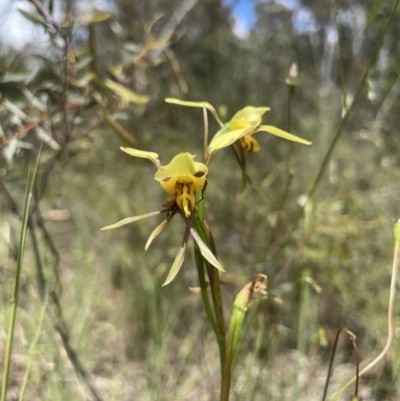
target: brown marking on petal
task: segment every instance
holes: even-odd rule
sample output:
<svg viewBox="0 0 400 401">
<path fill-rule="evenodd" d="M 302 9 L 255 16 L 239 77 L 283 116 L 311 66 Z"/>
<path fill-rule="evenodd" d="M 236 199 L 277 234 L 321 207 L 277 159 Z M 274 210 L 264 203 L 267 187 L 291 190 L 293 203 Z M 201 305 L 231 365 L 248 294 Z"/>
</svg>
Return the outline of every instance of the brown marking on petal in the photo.
<svg viewBox="0 0 400 401">
<path fill-rule="evenodd" d="M 204 194 L 208 184 L 208 180 L 206 179 L 202 190 L 201 193 L 201 200 L 200 198 L 198 202 L 202 201 L 204 198 Z"/>
<path fill-rule="evenodd" d="M 193 175 L 196 177 L 200 178 L 204 176 L 205 174 L 206 173 L 200 171 L 198 172 L 197 172 Z"/>
<path fill-rule="evenodd" d="M 162 178 L 162 182 L 168 182 L 171 178 L 172 177 L 167 177 L 163 179 Z"/>
</svg>

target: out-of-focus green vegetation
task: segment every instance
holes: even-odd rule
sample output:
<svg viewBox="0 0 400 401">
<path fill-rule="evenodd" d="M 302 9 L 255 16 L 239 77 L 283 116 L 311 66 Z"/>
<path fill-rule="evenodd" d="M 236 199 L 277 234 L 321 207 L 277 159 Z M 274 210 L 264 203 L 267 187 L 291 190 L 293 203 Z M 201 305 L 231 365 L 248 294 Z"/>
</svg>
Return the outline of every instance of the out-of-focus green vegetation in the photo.
<svg viewBox="0 0 400 401">
<path fill-rule="evenodd" d="M 120 145 L 157 152 L 164 164 L 181 151 L 202 156 L 203 111 L 164 103 L 164 97 L 211 102 L 226 120 L 246 105 L 271 107 L 263 120 L 314 142 L 311 147 L 299 146 L 260 133 L 261 152 L 247 156 L 247 172 L 259 192 L 249 187 L 240 195 L 241 172 L 230 150 L 218 152 L 208 175 L 207 201 L 211 206 L 206 220 L 212 225 L 219 258 L 228 273 L 222 275 L 225 308 L 229 311 L 236 293 L 258 273 L 268 274 L 268 299 L 257 302 L 248 311 L 231 391 L 231 400 L 321 400 L 336 330 L 344 326 L 356 335 L 362 367 L 379 354 L 386 342 L 393 222 L 399 217 L 400 91 L 400 15 L 398 9 L 313 197 L 307 197 L 338 127 L 352 101 L 396 2 L 385 0 L 323 2 L 300 0 L 291 7 L 277 1 L 254 2 L 257 20 L 246 37 L 235 36 L 233 10 L 218 0 L 133 2 L 116 0 L 112 12 L 80 11 L 77 2 L 66 1 L 63 21 L 53 21 L 50 1 L 23 14 L 47 34 L 46 49 L 27 46 L 23 52 L 10 51 L 0 58 L 0 366 L 2 371 L 13 286 L 28 165 L 43 147 L 33 199 L 21 283 L 9 387 L 9 400 L 18 398 L 45 300 L 49 298 L 47 310 L 35 349 L 24 398 L 31 400 L 217 400 L 219 377 L 218 350 L 199 295 L 188 290 L 198 286 L 197 272 L 189 252 L 176 280 L 161 288 L 182 239 L 184 224 L 177 221 L 157 238 L 148 252 L 143 249 L 149 234 L 162 220 L 156 217 L 105 233 L 98 229 L 123 218 L 158 210 L 166 197 L 154 179 L 154 166 L 144 160 L 133 159 L 119 150 Z M 386 360 L 362 380 L 359 395 L 364 400 L 396 400 L 399 396 L 399 312 L 396 308 L 394 342 Z M 329 392 L 332 396 L 356 371 L 352 343 L 345 338 L 339 345 Z M 286 84 L 292 63 L 299 66 L 295 86 Z M 210 136 L 219 128 L 209 117 Z M 288 239 L 303 205 L 304 214 Z M 300 15 L 309 15 L 308 23 L 299 23 Z"/>
</svg>

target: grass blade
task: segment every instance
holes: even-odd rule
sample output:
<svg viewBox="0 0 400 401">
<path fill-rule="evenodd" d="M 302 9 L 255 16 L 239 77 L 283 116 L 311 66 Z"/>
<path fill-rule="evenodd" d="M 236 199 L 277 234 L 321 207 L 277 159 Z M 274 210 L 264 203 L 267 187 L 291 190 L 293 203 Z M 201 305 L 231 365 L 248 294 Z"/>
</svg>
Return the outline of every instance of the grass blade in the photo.
<svg viewBox="0 0 400 401">
<path fill-rule="evenodd" d="M 29 375 L 36 347 L 41 331 L 44 318 L 45 315 L 49 297 L 47 295 L 46 298 L 43 304 L 35 337 L 31 345 L 30 349 L 30 353 L 25 373 L 20 392 L 18 401 L 22 401 L 24 396 L 25 390 Z"/>
<path fill-rule="evenodd" d="M 32 196 L 32 191 L 38 168 L 40 157 L 40 151 L 33 172 L 31 172 L 31 167 L 29 167 L 28 177 L 25 195 L 21 231 L 15 276 L 15 283 L 13 295 L 11 302 L 12 302 L 12 306 L 8 332 L 3 377 L 1 397 L 1 401 L 5 401 L 6 399 L 10 367 L 11 357 L 17 310 L 19 293 L 19 285 L 21 272 L 27 232 L 30 208 Z"/>
</svg>

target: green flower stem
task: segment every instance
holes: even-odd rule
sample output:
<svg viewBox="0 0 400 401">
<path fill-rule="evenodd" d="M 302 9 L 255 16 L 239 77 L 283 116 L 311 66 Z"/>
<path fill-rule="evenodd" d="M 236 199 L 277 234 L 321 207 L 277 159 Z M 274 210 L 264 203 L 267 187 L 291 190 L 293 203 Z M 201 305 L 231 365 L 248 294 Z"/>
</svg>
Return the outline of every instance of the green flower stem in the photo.
<svg viewBox="0 0 400 401">
<path fill-rule="evenodd" d="M 220 350 L 221 362 L 224 360 L 225 350 L 225 329 L 223 309 L 220 282 L 218 270 L 205 260 L 204 261 L 207 268 L 207 272 L 209 277 L 213 301 L 217 327 L 217 336 Z M 204 221 L 200 220 L 198 213 L 195 213 L 193 223 L 195 229 L 203 241 L 213 253 L 216 257 L 215 245 L 212 239 L 211 235 L 207 235 L 209 231 L 206 227 Z"/>
<path fill-rule="evenodd" d="M 224 338 L 225 338 L 225 324 L 223 307 L 221 293 L 221 288 L 220 283 L 219 274 L 218 270 L 213 267 L 207 260 L 206 263 L 207 269 L 211 281 L 211 285 L 213 297 L 213 301 L 216 309 L 217 324 Z M 212 252 L 217 257 L 216 245 L 210 229 L 207 224 L 205 220 L 203 220 L 203 225 L 207 233 L 207 237 L 209 241 L 209 245 Z"/>
<path fill-rule="evenodd" d="M 221 396 L 220 401 L 229 401 L 229 397 L 231 384 L 232 360 L 233 362 L 232 351 L 233 340 L 235 328 L 230 326 L 230 330 L 229 330 L 227 347 L 224 361 L 222 373 L 221 390 Z"/>
<path fill-rule="evenodd" d="M 200 286 L 201 290 L 201 294 L 208 318 L 218 339 L 218 331 L 213 312 L 208 296 L 207 291 L 207 285 L 205 280 L 204 263 L 204 259 L 197 244 L 195 242 L 194 256 L 195 254 L 195 261 L 198 273 Z"/>
<path fill-rule="evenodd" d="M 203 300 L 208 316 L 216 335 L 220 353 L 221 373 L 221 400 L 228 400 L 231 381 L 231 363 L 226 364 L 226 346 L 225 329 L 223 307 L 221 291 L 219 274 L 218 270 L 205 260 L 196 245 L 195 250 L 196 262 L 200 283 Z M 204 220 L 204 210 L 205 200 L 204 197 L 195 211 L 193 219 L 193 224 L 195 229 L 203 241 L 216 257 L 216 247 L 210 230 Z M 211 312 L 204 275 L 204 262 L 206 265 L 209 277 L 216 321 L 214 319 L 214 314 Z M 232 353 L 228 351 L 230 355 Z"/>
</svg>

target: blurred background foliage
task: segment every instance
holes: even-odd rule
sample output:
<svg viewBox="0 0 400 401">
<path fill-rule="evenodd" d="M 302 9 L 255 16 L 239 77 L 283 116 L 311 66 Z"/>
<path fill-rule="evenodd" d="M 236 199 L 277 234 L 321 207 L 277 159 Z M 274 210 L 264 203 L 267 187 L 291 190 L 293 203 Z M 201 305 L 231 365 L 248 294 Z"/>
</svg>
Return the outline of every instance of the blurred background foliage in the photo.
<svg viewBox="0 0 400 401">
<path fill-rule="evenodd" d="M 0 18 L 4 22 L 0 40 L 0 284 L 1 288 L 0 353 L 4 352 L 27 168 L 43 146 L 29 229 L 12 366 L 10 401 L 19 392 L 43 302 L 48 297 L 49 303 L 35 351 L 25 397 L 31 400 L 69 400 L 88 399 L 119 400 L 215 400 L 218 387 L 218 352 L 200 300 L 189 288 L 198 286 L 193 260 L 189 256 L 173 284 L 160 288 L 181 241 L 184 227 L 177 222 L 144 253 L 145 240 L 158 222 L 156 217 L 110 232 L 100 232 L 99 228 L 123 218 L 160 209 L 165 194 L 153 180 L 154 168 L 148 161 L 130 158 L 119 150 L 120 145 L 158 152 L 164 164 L 182 150 L 201 156 L 203 125 L 202 111 L 164 103 L 165 97 L 207 101 L 217 107 L 225 121 L 246 105 L 271 107 L 263 120 L 314 142 L 311 148 L 260 135 L 261 151 L 247 157 L 248 173 L 261 195 L 249 187 L 239 195 L 241 173 L 230 150 L 218 152 L 209 172 L 207 221 L 213 232 L 221 260 L 228 272 L 222 277 L 228 311 L 235 293 L 257 273 L 269 274 L 269 299 L 254 304 L 248 317 L 232 391 L 233 400 L 321 400 L 332 343 L 337 330 L 343 325 L 356 334 L 362 362 L 372 360 L 386 343 L 386 318 L 392 250 L 391 227 L 399 216 L 400 184 L 400 113 L 400 15 L 398 10 L 316 193 L 310 200 L 306 198 L 343 114 L 350 105 L 395 3 L 389 0 L 287 1 L 156 0 L 140 1 L 5 1 Z M 362 381 L 362 400 L 398 400 L 400 345 L 396 340 L 386 362 Z M 332 380 L 332 391 L 355 373 L 351 342 L 342 340 Z M 28 27 L 33 37 L 23 46 L 8 44 L 5 20 L 14 12 L 24 17 L 14 29 Z M 304 202 L 306 212 L 288 242 L 286 238 Z M 291 87 L 286 81 L 293 62 L 299 67 L 296 85 Z M 210 134 L 219 129 L 210 115 Z M 395 339 L 400 335 L 397 311 Z"/>
</svg>

